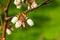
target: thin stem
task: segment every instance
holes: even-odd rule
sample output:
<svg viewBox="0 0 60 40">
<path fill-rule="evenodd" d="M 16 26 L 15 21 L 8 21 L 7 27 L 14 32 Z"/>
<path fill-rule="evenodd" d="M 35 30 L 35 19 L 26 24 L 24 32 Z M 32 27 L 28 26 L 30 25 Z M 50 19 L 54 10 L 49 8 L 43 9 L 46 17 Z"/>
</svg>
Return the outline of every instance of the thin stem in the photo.
<svg viewBox="0 0 60 40">
<path fill-rule="evenodd" d="M 8 1 L 4 10 L 5 11 L 7 11 L 10 3 L 11 1 L 12 0 L 8 0 Z"/>
<path fill-rule="evenodd" d="M 33 10 L 37 9 L 37 8 L 46 4 L 51 0 L 46 0 L 41 3 L 35 8 L 29 10 L 25 10 L 24 13 L 26 13 Z"/>
<path fill-rule="evenodd" d="M 7 19 L 8 8 L 11 0 L 8 0 L 8 1 L 4 10 L 5 14 L 4 12 L 4 24 L 2 34 L 2 38 L 5 38 L 6 36 L 6 30 L 7 22 L 6 17 Z"/>
<path fill-rule="evenodd" d="M 5 11 L 4 18 L 4 24 L 2 34 L 2 38 L 5 38 L 6 28 L 7 21 L 5 20 L 6 16 L 6 12 Z"/>
<path fill-rule="evenodd" d="M 4 19 L 8 20 L 14 17 L 15 16 L 10 16 L 12 17 L 7 17 Z"/>
</svg>

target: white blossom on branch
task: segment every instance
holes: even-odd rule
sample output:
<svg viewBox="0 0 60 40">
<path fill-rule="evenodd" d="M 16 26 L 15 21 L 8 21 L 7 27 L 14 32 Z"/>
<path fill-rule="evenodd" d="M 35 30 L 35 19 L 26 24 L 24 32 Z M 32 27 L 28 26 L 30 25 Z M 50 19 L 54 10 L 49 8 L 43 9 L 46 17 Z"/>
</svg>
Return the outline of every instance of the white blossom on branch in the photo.
<svg viewBox="0 0 60 40">
<path fill-rule="evenodd" d="M 13 24 L 17 22 L 18 21 L 18 17 L 14 16 L 16 17 L 13 17 L 11 21 Z"/>
<path fill-rule="evenodd" d="M 28 25 L 33 26 L 34 24 L 34 23 L 31 19 L 27 19 L 27 21 Z"/>
</svg>

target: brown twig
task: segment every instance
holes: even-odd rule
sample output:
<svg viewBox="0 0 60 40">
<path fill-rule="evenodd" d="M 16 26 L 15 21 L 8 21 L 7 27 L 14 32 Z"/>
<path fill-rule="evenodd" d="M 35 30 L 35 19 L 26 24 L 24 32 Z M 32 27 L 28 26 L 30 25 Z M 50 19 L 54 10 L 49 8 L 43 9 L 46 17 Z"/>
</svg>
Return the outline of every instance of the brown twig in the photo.
<svg viewBox="0 0 60 40">
<path fill-rule="evenodd" d="M 7 11 L 11 0 L 8 0 L 8 1 L 4 10 L 5 11 Z"/>
<path fill-rule="evenodd" d="M 14 17 L 15 16 L 10 16 L 12 17 L 7 17 L 4 19 L 8 20 Z"/>
<path fill-rule="evenodd" d="M 33 10 L 37 9 L 37 8 L 46 4 L 49 2 L 50 2 L 50 0 L 46 0 L 41 3 L 35 8 L 29 10 L 25 10 L 24 13 L 26 13 Z"/>
<path fill-rule="evenodd" d="M 6 32 L 7 20 L 6 21 L 8 10 L 8 8 L 11 0 L 8 0 L 8 1 L 5 8 L 4 9 L 4 13 L 5 11 L 4 16 L 4 24 L 2 34 L 2 38 L 5 38 Z"/>
</svg>

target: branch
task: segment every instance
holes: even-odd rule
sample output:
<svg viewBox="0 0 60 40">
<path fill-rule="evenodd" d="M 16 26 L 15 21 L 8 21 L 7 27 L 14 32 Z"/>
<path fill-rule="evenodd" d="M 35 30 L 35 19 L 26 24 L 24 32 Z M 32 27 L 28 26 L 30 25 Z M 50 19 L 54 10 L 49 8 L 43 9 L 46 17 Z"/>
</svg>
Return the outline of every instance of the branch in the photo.
<svg viewBox="0 0 60 40">
<path fill-rule="evenodd" d="M 21 12 L 26 14 L 30 11 L 32 11 L 38 8 L 39 7 L 44 5 L 48 3 L 49 1 L 50 3 L 50 0 L 46 0 L 41 3 L 35 8 L 28 10 L 23 11 L 25 12 Z M 14 17 L 15 16 L 17 15 L 12 16 L 7 18 L 6 19 L 8 20 Z M 17 14 L 18 16 L 22 14 Z"/>
<path fill-rule="evenodd" d="M 7 37 L 4 35 L 6 35 L 6 31 L 7 21 L 6 19 L 8 11 L 8 8 L 11 0 L 8 0 L 8 1 L 5 8 L 4 9 L 4 13 L 5 11 L 4 16 L 4 24 L 2 32 L 2 38 L 3 38 Z"/>
<path fill-rule="evenodd" d="M 8 1 L 4 10 L 5 11 L 7 11 L 10 3 L 11 1 L 12 0 L 8 0 Z"/>
<path fill-rule="evenodd" d="M 13 16 L 7 17 L 6 16 L 6 20 L 8 20 L 14 17 L 15 16 L 20 16 L 21 14 L 20 13 L 18 14 Z"/>
<path fill-rule="evenodd" d="M 29 10 L 25 10 L 24 13 L 26 13 L 30 11 L 32 11 L 38 8 L 39 7 L 44 5 L 48 3 L 49 1 L 50 3 L 50 0 L 46 0 L 41 3 L 35 8 Z"/>
<path fill-rule="evenodd" d="M 10 16 L 12 17 L 7 17 L 4 19 L 8 20 L 14 17 L 15 16 Z"/>
<path fill-rule="evenodd" d="M 5 11 L 9 10 L 8 9 L 9 3 L 10 5 L 11 0 L 8 0 L 8 1 L 5 8 L 4 7 L 1 3 L 0 1 L 0 7 Z"/>
</svg>

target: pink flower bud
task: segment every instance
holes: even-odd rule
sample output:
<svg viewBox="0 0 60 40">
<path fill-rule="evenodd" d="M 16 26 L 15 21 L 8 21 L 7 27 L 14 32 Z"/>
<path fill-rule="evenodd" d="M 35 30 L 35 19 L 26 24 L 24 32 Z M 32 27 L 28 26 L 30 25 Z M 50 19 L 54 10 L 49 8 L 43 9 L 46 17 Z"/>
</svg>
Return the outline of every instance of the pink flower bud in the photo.
<svg viewBox="0 0 60 40">
<path fill-rule="evenodd" d="M 34 1 L 31 6 L 32 9 L 37 7 L 38 6 L 36 2 Z"/>
</svg>

